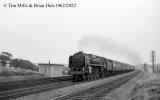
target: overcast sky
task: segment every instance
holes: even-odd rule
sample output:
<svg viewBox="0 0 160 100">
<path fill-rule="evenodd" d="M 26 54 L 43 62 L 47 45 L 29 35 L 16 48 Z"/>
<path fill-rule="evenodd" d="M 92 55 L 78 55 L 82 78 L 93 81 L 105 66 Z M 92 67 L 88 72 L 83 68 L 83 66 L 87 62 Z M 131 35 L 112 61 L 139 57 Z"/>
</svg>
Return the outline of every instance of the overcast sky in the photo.
<svg viewBox="0 0 160 100">
<path fill-rule="evenodd" d="M 151 64 L 150 55 L 150 51 L 155 49 L 156 53 L 156 61 L 160 62 L 160 4 L 160 0 L 22 0 L 1 0 L 0 3 L 0 52 L 5 51 L 12 53 L 13 58 L 20 58 L 29 60 L 35 63 L 48 63 L 49 59 L 53 63 L 68 63 L 69 54 L 70 55 L 76 52 L 80 49 L 79 44 L 85 37 L 95 36 L 99 39 L 109 40 L 111 43 L 120 45 L 124 46 L 135 52 L 140 58 L 142 63 L 146 62 Z M 77 6 L 74 8 L 16 8 L 3 7 L 3 5 L 10 3 L 14 3 L 12 4 L 23 3 L 32 3 L 43 4 L 47 3 L 51 4 L 62 3 L 76 3 Z M 107 53 L 98 48 L 90 48 L 84 49 L 84 52 L 96 54 L 102 56 L 124 62 L 130 63 L 127 57 L 119 54 L 117 56 L 109 52 L 107 57 Z M 107 43 L 106 46 L 107 49 Z"/>
</svg>

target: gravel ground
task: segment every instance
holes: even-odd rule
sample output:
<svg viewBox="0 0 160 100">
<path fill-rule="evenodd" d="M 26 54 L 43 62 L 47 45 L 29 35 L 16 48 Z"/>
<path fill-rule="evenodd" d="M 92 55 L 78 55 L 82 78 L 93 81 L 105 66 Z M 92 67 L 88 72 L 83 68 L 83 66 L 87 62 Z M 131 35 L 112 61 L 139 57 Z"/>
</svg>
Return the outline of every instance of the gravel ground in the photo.
<svg viewBox="0 0 160 100">
<path fill-rule="evenodd" d="M 110 81 L 118 79 L 118 78 L 126 76 L 132 73 L 135 73 L 133 72 L 129 73 L 128 73 L 112 77 L 103 79 L 90 82 L 88 82 L 81 84 L 74 85 L 58 89 L 44 92 L 30 95 L 22 97 L 21 97 L 14 99 L 11 100 L 54 100 L 52 99 L 63 95 L 69 94 L 73 94 L 72 93 L 76 92 L 89 88 L 102 84 L 107 83 L 105 82 L 110 82 Z"/>
<path fill-rule="evenodd" d="M 131 98 L 131 100 L 160 100 L 160 75 L 156 74 L 148 74 L 148 77 L 146 77 L 143 79 L 138 81 L 130 96 Z"/>
<path fill-rule="evenodd" d="M 151 74 L 144 72 L 142 72 L 142 73 L 128 82 L 123 85 L 112 92 L 108 94 L 105 94 L 98 98 L 98 100 L 160 100 L 160 75 L 155 74 Z"/>
</svg>

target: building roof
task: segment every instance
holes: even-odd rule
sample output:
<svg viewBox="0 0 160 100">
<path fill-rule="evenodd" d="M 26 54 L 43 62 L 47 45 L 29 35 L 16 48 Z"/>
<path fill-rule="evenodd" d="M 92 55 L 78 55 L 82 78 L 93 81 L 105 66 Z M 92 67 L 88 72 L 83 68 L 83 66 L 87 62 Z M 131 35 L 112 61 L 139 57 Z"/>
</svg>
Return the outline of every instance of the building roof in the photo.
<svg viewBox="0 0 160 100">
<path fill-rule="evenodd" d="M 40 63 L 37 65 L 42 65 L 46 66 L 44 65 L 55 66 L 65 66 L 62 64 L 54 64 L 44 63 Z"/>
</svg>

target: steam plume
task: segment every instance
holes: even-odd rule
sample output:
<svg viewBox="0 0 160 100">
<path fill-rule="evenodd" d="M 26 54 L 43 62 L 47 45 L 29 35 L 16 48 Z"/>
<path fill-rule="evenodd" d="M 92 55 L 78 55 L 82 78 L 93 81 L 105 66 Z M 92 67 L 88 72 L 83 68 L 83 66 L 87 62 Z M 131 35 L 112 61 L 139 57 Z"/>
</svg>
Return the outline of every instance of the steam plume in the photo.
<svg viewBox="0 0 160 100">
<path fill-rule="evenodd" d="M 109 54 L 111 54 L 115 56 L 122 57 L 129 60 L 131 62 L 129 63 L 135 64 L 139 64 L 141 61 L 140 57 L 137 52 L 134 51 L 128 47 L 124 45 L 116 43 L 115 41 L 107 39 L 108 38 L 99 37 L 92 35 L 86 35 L 88 36 L 84 36 L 79 42 L 79 50 L 84 51 L 86 50 L 84 49 L 88 49 L 92 50 L 94 49 L 99 51 L 106 55 Z"/>
</svg>

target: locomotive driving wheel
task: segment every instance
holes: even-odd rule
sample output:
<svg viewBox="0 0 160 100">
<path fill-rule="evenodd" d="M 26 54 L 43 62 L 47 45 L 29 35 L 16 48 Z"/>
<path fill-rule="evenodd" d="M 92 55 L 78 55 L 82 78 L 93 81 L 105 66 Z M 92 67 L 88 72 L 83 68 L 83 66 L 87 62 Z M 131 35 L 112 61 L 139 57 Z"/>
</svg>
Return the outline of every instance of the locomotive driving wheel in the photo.
<svg viewBox="0 0 160 100">
<path fill-rule="evenodd" d="M 91 76 L 91 80 L 93 80 L 93 75 L 91 73 L 90 78 Z"/>
<path fill-rule="evenodd" d="M 73 81 L 75 81 L 75 82 L 79 80 L 79 79 L 78 75 L 73 75 Z"/>
<path fill-rule="evenodd" d="M 83 75 L 83 80 L 86 81 L 87 79 L 86 75 L 84 73 Z"/>
<path fill-rule="evenodd" d="M 89 73 L 87 76 L 88 80 L 91 80 L 91 77 Z"/>
</svg>

